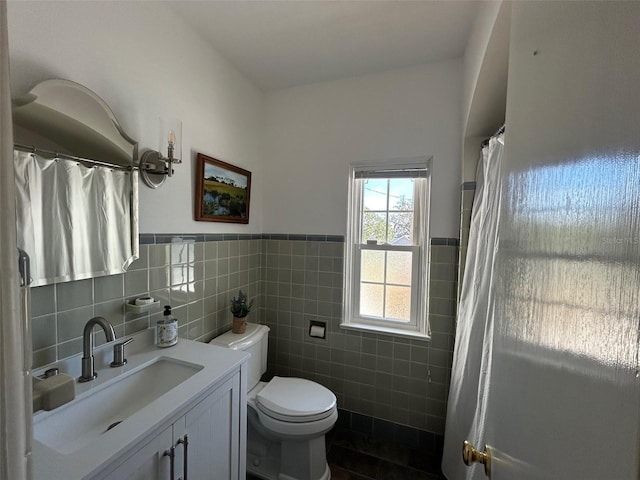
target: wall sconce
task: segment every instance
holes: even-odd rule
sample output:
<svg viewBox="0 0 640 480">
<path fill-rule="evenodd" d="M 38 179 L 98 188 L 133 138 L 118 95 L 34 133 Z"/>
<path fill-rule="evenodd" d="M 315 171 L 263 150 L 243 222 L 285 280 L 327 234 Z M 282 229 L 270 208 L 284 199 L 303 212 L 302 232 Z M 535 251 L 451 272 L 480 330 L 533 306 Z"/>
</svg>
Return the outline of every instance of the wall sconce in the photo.
<svg viewBox="0 0 640 480">
<path fill-rule="evenodd" d="M 182 123 L 178 120 L 167 120 L 161 118 L 159 122 L 159 146 L 158 151 L 150 150 L 143 153 L 140 160 L 139 165 L 141 176 L 145 184 L 150 187 L 155 189 L 161 186 L 167 178 L 173 175 L 173 165 L 182 163 L 182 148 L 181 144 L 182 138 Z"/>
</svg>

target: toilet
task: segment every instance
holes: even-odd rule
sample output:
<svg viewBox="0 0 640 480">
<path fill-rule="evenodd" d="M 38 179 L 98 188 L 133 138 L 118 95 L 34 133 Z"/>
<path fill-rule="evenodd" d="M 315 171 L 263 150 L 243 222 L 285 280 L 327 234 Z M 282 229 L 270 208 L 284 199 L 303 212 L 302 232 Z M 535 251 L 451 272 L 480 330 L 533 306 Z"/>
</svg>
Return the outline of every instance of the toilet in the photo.
<svg viewBox="0 0 640 480">
<path fill-rule="evenodd" d="M 274 376 L 269 382 L 261 382 L 260 378 L 266 370 L 269 327 L 263 325 L 247 323 L 246 333 L 236 334 L 229 331 L 211 340 L 210 344 L 251 353 L 247 370 L 248 433 L 247 438 L 247 472 L 265 480 L 327 480 L 332 477 L 326 460 L 325 435 L 334 425 L 338 417 L 336 399 L 332 391 L 317 383 L 306 379 Z"/>
</svg>

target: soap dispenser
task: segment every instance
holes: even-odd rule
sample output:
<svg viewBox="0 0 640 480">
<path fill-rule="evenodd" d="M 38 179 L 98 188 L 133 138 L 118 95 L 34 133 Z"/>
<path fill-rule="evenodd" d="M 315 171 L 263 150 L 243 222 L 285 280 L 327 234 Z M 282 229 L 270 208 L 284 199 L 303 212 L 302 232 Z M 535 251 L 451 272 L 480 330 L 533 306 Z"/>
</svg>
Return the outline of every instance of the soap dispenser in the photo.
<svg viewBox="0 0 640 480">
<path fill-rule="evenodd" d="M 172 346 L 176 344 L 178 340 L 178 322 L 176 318 L 172 316 L 170 304 L 164 307 L 163 319 L 157 321 L 157 346 L 163 348 Z"/>
</svg>

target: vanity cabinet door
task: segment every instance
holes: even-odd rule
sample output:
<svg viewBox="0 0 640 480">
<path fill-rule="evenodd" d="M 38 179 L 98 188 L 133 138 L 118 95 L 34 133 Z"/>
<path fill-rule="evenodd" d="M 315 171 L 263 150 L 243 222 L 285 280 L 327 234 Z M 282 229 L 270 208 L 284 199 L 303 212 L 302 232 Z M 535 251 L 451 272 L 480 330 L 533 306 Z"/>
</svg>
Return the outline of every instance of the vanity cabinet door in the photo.
<svg viewBox="0 0 640 480">
<path fill-rule="evenodd" d="M 164 456 L 164 452 L 172 445 L 173 437 L 173 426 L 170 426 L 140 449 L 134 455 L 104 479 L 105 480 L 170 480 L 170 462 L 168 457 Z"/>
<path fill-rule="evenodd" d="M 188 450 L 188 480 L 207 480 L 211 479 L 220 480 L 239 480 L 245 476 L 244 463 L 240 464 L 241 456 L 241 426 L 245 423 L 240 421 L 241 407 L 239 400 L 240 382 L 240 376 L 236 374 L 185 415 L 185 426 L 189 441 Z"/>
<path fill-rule="evenodd" d="M 184 480 L 187 473 L 187 480 L 244 480 L 246 475 L 245 457 L 246 443 L 246 398 L 241 393 L 242 382 L 240 373 L 236 373 L 190 410 L 162 432 L 147 443 L 132 456 L 110 474 L 100 480 Z M 164 454 L 174 446 L 174 477 L 171 476 L 169 457 Z M 183 467 L 186 458 L 187 470 Z"/>
</svg>

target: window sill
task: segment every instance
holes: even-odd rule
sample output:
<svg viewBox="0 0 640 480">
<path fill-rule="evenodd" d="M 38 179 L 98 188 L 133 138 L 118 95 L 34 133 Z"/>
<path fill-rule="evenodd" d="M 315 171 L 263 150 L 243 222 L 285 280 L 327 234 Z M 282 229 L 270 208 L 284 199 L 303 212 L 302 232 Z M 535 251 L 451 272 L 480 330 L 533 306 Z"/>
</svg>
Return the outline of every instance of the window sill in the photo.
<svg viewBox="0 0 640 480">
<path fill-rule="evenodd" d="M 429 334 L 415 331 L 410 331 L 403 329 L 397 329 L 389 327 L 384 327 L 358 323 L 341 323 L 339 328 L 376 334 L 407 338 L 422 341 L 429 341 L 431 337 Z"/>
</svg>

